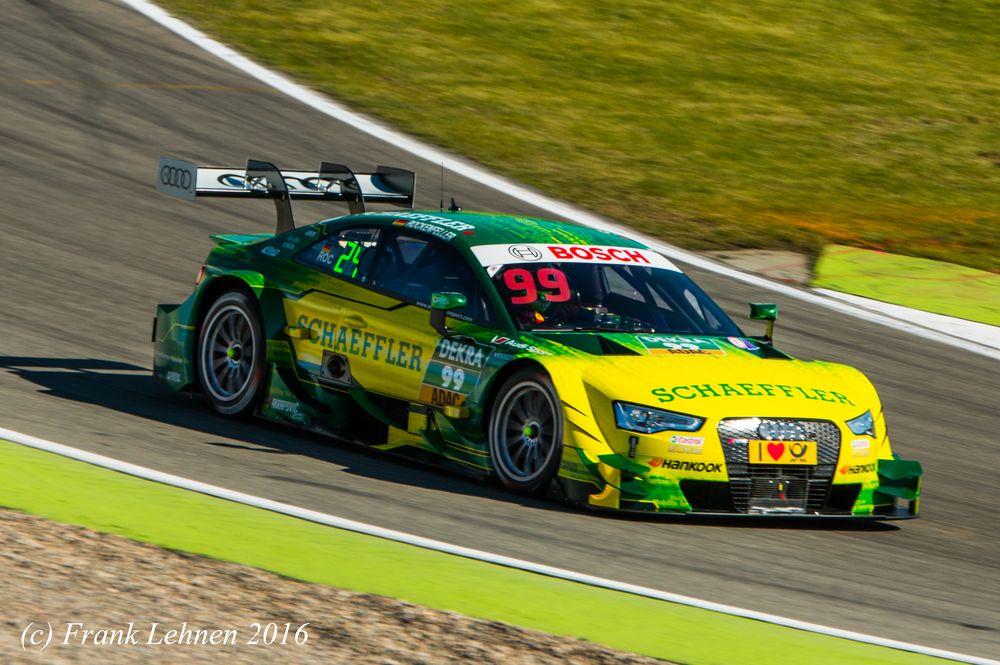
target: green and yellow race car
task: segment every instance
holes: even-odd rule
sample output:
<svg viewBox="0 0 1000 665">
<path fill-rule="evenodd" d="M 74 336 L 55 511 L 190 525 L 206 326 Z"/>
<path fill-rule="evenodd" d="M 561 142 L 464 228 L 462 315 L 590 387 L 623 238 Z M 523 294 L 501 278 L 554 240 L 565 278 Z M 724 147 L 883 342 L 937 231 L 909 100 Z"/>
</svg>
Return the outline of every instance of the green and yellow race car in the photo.
<svg viewBox="0 0 1000 665">
<path fill-rule="evenodd" d="M 201 390 L 217 411 L 228 416 L 254 415 L 499 480 L 514 492 L 553 495 L 586 507 L 657 513 L 901 518 L 917 516 L 922 467 L 892 454 L 879 398 L 868 378 L 849 366 L 790 358 L 771 344 L 776 305 L 752 303 L 750 318 L 766 321 L 767 335 L 749 337 L 687 276 L 661 254 L 626 237 L 568 223 L 533 218 L 457 211 L 365 210 L 371 203 L 412 207 L 415 174 L 381 166 L 373 173 L 354 173 L 342 165 L 323 163 L 317 171 L 280 171 L 270 163 L 250 160 L 245 168 L 199 167 L 185 161 L 163 158 L 158 173 L 158 189 L 181 198 L 216 196 L 271 199 L 277 208 L 277 228 L 274 234 L 218 235 L 191 296 L 182 304 L 158 305 L 154 324 L 155 374 L 174 390 Z M 347 202 L 351 214 L 296 228 L 290 202 L 296 198 Z"/>
</svg>

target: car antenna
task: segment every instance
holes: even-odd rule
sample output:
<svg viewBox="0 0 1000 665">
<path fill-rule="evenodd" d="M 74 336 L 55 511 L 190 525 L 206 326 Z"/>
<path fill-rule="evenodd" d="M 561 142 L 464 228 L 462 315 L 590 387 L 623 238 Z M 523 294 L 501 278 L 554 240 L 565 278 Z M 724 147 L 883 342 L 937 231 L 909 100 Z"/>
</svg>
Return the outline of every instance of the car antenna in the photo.
<svg viewBox="0 0 1000 665">
<path fill-rule="evenodd" d="M 459 206 L 457 204 L 454 197 L 451 197 L 451 203 L 448 209 L 451 212 L 457 212 L 462 210 L 463 209 Z"/>
<path fill-rule="evenodd" d="M 440 192 L 439 211 L 443 212 L 444 208 L 443 204 L 444 196 L 444 179 L 445 177 L 444 164 L 442 161 L 440 164 Z"/>
</svg>

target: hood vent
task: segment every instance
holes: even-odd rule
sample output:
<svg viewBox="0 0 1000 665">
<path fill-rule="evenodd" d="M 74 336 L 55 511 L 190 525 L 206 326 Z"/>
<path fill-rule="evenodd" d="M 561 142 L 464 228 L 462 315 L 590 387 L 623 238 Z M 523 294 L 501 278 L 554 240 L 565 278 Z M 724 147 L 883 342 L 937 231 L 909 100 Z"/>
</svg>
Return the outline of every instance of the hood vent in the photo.
<svg viewBox="0 0 1000 665">
<path fill-rule="evenodd" d="M 608 338 L 592 332 L 580 333 L 569 332 L 565 333 L 535 333 L 536 336 L 565 345 L 592 355 L 603 356 L 630 356 L 641 355 L 640 353 Z"/>
</svg>

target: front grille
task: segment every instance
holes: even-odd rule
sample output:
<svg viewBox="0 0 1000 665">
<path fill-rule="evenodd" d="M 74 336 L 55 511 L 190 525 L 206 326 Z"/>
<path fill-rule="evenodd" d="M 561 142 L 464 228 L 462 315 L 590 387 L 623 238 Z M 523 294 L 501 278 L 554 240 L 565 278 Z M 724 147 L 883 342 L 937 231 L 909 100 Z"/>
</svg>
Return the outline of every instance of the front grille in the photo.
<svg viewBox="0 0 1000 665">
<path fill-rule="evenodd" d="M 834 422 L 815 420 L 738 418 L 721 420 L 717 429 L 726 460 L 733 506 L 736 512 L 750 513 L 773 512 L 801 513 L 822 511 L 826 503 L 840 450 L 840 431 Z M 762 438 L 758 433 L 758 427 L 762 424 L 785 426 L 785 431 L 792 430 L 801 432 L 800 436 L 793 440 L 808 440 L 817 442 L 817 465 L 783 465 L 749 464 L 748 440 Z"/>
<path fill-rule="evenodd" d="M 800 440 L 816 441 L 818 445 L 818 465 L 837 465 L 840 449 L 840 431 L 836 424 L 830 421 L 818 420 L 735 418 L 721 420 L 717 429 L 727 462 L 727 466 L 748 464 L 747 441 L 751 439 L 762 439 L 757 430 L 761 425 L 770 424 L 800 426 L 805 434 Z"/>
</svg>

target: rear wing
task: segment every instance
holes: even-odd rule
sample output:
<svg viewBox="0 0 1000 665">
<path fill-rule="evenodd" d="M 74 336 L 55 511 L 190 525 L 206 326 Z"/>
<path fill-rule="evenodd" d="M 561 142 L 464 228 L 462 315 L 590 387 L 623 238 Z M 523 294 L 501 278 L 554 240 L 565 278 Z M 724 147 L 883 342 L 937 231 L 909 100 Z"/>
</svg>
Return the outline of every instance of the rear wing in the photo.
<svg viewBox="0 0 1000 665">
<path fill-rule="evenodd" d="M 347 202 L 352 215 L 365 212 L 366 203 L 384 203 L 407 207 L 413 207 L 415 184 L 415 173 L 395 167 L 377 166 L 375 173 L 354 173 L 344 165 L 322 162 L 317 171 L 281 171 L 272 163 L 249 159 L 244 170 L 239 167 L 200 167 L 187 161 L 163 157 L 159 162 L 156 190 L 168 195 L 192 201 L 197 197 L 269 198 L 274 201 L 277 216 L 276 235 L 295 229 L 290 198 Z"/>
</svg>

